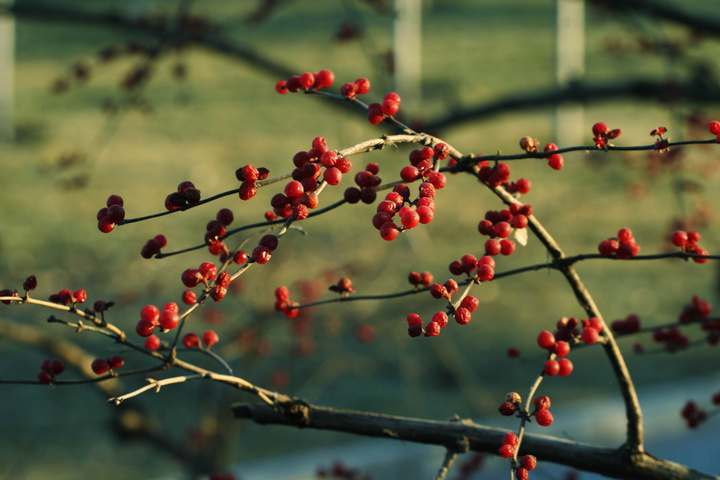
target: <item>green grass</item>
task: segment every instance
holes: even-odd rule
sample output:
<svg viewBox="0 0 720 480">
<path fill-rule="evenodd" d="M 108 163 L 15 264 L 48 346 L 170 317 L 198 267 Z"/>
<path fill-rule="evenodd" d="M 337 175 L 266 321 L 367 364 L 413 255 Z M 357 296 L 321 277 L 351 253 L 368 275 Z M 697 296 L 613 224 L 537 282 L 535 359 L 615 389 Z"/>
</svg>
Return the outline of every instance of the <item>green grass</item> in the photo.
<svg viewBox="0 0 720 480">
<path fill-rule="evenodd" d="M 98 48 L 122 43 L 126 38 L 113 30 L 21 21 L 18 25 L 16 121 L 23 134 L 19 143 L 2 147 L 0 183 L 0 287 L 19 287 L 29 273 L 39 276 L 41 297 L 63 288 L 87 288 L 91 299 L 117 300 L 111 320 L 132 331 L 140 306 L 179 299 L 181 271 L 208 259 L 203 251 L 159 261 L 144 261 L 138 254 L 144 241 L 161 232 L 168 236 L 170 250 L 201 243 L 205 223 L 222 207 L 233 208 L 238 224 L 260 221 L 276 188 L 262 189 L 254 200 L 243 204 L 233 195 L 206 207 L 122 227 L 106 236 L 98 232 L 93 218 L 110 193 L 122 194 L 130 217 L 162 211 L 164 199 L 183 180 L 192 179 L 205 197 L 238 187 L 233 171 L 246 163 L 269 167 L 273 176 L 288 172 L 292 155 L 308 148 L 314 136 L 325 136 L 331 148 L 343 148 L 385 132 L 366 123 L 362 112 L 338 108 L 304 95 L 278 96 L 272 88 L 276 81 L 247 65 L 203 50 L 190 50 L 181 57 L 189 64 L 189 80 L 179 84 L 170 77 L 171 60 L 163 60 L 145 94 L 155 111 L 147 116 L 131 110 L 119 121 L 107 121 L 98 108 L 105 99 L 122 97 L 116 85 L 133 62 L 126 60 L 103 66 L 92 61 L 93 76 L 86 85 L 58 96 L 48 93 L 51 82 L 77 60 L 90 60 Z M 383 294 L 408 288 L 405 278 L 410 270 L 429 270 L 444 282 L 448 264 L 465 253 L 481 253 L 483 241 L 475 226 L 486 210 L 502 208 L 497 199 L 471 178 L 456 175 L 438 196 L 435 222 L 387 244 L 369 227 L 375 206 L 351 205 L 303 223 L 308 235 L 288 234 L 268 265 L 253 267 L 243 279 L 244 291 L 206 309 L 224 311 L 226 340 L 238 326 L 254 324 L 273 345 L 273 355 L 253 361 L 237 344 L 227 340 L 224 354 L 241 358 L 238 373 L 265 385 L 275 369 L 292 367 L 290 391 L 326 405 L 441 418 L 492 413 L 507 390 L 526 391 L 538 363 L 511 363 L 502 353 L 513 344 L 534 360 L 536 331 L 552 327 L 559 317 L 583 315 L 561 277 L 545 270 L 480 286 L 473 292 L 482 303 L 469 326 L 450 325 L 436 340 L 406 338 L 404 317 L 413 310 L 428 318 L 442 306 L 425 294 L 393 301 L 338 304 L 315 311 L 316 356 L 294 358 L 288 320 L 272 311 L 273 288 L 286 283 L 297 296 L 299 281 L 312 278 L 321 293 L 339 276 L 350 275 L 359 294 Z M 423 74 L 425 106 L 417 115 L 430 119 L 450 113 L 456 104 L 467 106 L 553 86 L 554 13 L 549 2 L 473 2 L 435 2 L 423 13 Z M 645 254 L 662 250 L 669 218 L 684 214 L 673 193 L 670 174 L 651 180 L 643 171 L 645 154 L 578 154 L 566 155 L 566 168 L 555 173 L 542 161 L 512 163 L 513 177 L 528 177 L 535 187 L 525 199 L 568 254 L 594 252 L 599 241 L 631 227 Z M 379 100 L 391 81 L 374 70 L 365 52 L 390 48 L 390 21 L 361 8 L 369 29 L 364 43 L 332 44 L 332 33 L 349 14 L 336 2 L 291 2 L 263 24 L 254 27 L 232 20 L 239 11 L 224 2 L 209 2 L 204 8 L 225 21 L 230 35 L 301 71 L 332 68 L 339 84 L 367 75 L 374 84 L 368 101 Z M 627 263 L 596 260 L 577 266 L 607 321 L 637 312 L 648 325 L 670 322 L 694 293 L 716 302 L 715 266 L 678 262 Z M 48 410 L 50 429 L 82 424 L 83 428 L 52 433 L 59 447 L 34 465 L 19 463 L 26 478 L 59 464 L 92 434 L 103 450 L 114 441 L 103 430 L 102 400 L 86 397 L 88 389 L 52 389 L 48 395 L 29 387 L 12 387 L 3 408 L 33 407 L 16 413 L 17 420 Z M 548 110 L 506 114 L 446 130 L 443 137 L 463 152 L 516 153 L 521 135 L 552 141 L 554 112 Z M 615 20 L 589 12 L 587 68 L 589 81 L 609 81 L 624 75 L 661 75 L 664 62 L 632 53 L 614 57 L 603 51 L 603 40 L 627 33 Z M 599 119 L 624 130 L 617 145 L 646 144 L 650 129 L 666 124 L 674 141 L 686 134 L 667 109 L 640 104 L 617 102 L 586 108 L 587 127 Z M 159 398 L 137 399 L 150 407 L 168 406 L 163 418 L 182 436 L 204 413 L 201 399 L 184 404 L 210 388 L 226 401 L 248 398 L 215 386 L 173 386 Z M 628 360 L 639 383 L 706 373 L 711 370 L 708 347 L 672 356 L 632 357 Z M 577 373 L 564 381 L 550 381 L 545 393 L 584 395 L 616 391 L 598 350 L 574 353 Z M 703 199 L 711 206 L 718 204 L 717 173 L 707 167 L 715 149 L 689 148 L 682 175 L 699 183 L 703 192 L 684 196 L 688 206 Z M 7 366 L 0 370 L 2 378 L 33 377 L 42 354 L 27 354 L 2 341 Z M 390 181 L 407 161 L 407 146 L 353 158 L 354 171 L 371 161 L 380 163 L 380 177 Z M 281 432 L 258 442 L 264 430 L 254 428 L 255 435 L 240 435 L 235 460 L 276 453 Z M 539 242 L 532 239 L 512 257 L 499 259 L 498 271 L 547 261 Z M 5 309 L 2 314 L 42 327 L 47 313 L 31 308 Z M 359 345 L 351 332 L 361 322 L 372 322 L 380 336 L 375 344 Z M 107 344 L 53 327 L 58 336 L 72 337 L 99 355 L 107 353 Z M 62 154 L 91 148 L 86 162 L 62 168 L 56 160 Z M 716 224 L 703 229 L 703 246 L 714 252 L 719 241 Z M 718 42 L 705 42 L 692 54 L 717 59 Z M 118 463 L 127 464 L 140 458 L 134 446 L 118 450 Z M 79 175 L 88 176 L 88 185 L 78 190 L 62 189 L 63 183 Z M 649 194 L 634 198 L 627 193 L 630 180 L 652 188 Z M 343 188 L 327 189 L 321 197 L 324 205 L 341 198 Z M 106 142 L 92 143 L 102 128 L 116 128 Z M 90 455 L 85 460 L 87 479 L 100 467 Z M 193 318 L 195 331 L 206 328 L 205 313 Z M 24 361 L 21 371 L 8 366 L 17 355 Z M 76 404 L 94 412 L 86 422 Z M 20 444 L 33 441 L 31 433 L 22 432 Z M 335 442 L 337 437 L 320 435 L 317 441 Z M 629 353 L 631 341 L 622 340 L 622 348 Z M 33 433 L 47 427 L 33 424 Z"/>
</svg>

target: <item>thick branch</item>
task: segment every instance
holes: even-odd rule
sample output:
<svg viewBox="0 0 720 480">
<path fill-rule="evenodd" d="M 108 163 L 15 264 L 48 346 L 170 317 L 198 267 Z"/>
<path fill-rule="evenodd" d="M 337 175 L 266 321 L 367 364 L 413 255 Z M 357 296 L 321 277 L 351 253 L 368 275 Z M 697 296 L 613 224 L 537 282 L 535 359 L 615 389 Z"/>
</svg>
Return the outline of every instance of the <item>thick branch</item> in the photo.
<svg viewBox="0 0 720 480">
<path fill-rule="evenodd" d="M 563 103 L 576 102 L 587 104 L 598 102 L 606 103 L 610 100 L 632 98 L 648 100 L 669 104 L 681 100 L 706 104 L 720 102 L 720 89 L 716 86 L 710 86 L 706 83 L 691 80 L 680 83 L 669 83 L 652 79 L 635 79 L 611 84 L 574 83 L 565 87 L 555 87 L 526 94 L 513 94 L 504 98 L 473 107 L 455 109 L 445 117 L 427 123 L 423 128 L 426 132 L 436 132 L 445 128 L 475 120 L 487 118 L 500 113 L 515 111 L 525 112 L 530 109 L 537 109 L 556 106 Z"/>
<path fill-rule="evenodd" d="M 313 406 L 299 400 L 275 406 L 252 404 L 237 404 L 232 407 L 235 418 L 252 420 L 259 424 L 275 424 L 342 432 L 443 446 L 454 451 L 467 444 L 471 450 L 496 453 L 506 430 L 478 425 L 468 420 L 443 422 Z M 718 477 L 702 473 L 672 462 L 659 459 L 646 453 L 629 455 L 622 449 L 611 449 L 545 436 L 526 434 L 523 444 L 523 450 L 545 460 L 610 477 L 639 480 L 683 479 L 718 479 Z"/>
</svg>

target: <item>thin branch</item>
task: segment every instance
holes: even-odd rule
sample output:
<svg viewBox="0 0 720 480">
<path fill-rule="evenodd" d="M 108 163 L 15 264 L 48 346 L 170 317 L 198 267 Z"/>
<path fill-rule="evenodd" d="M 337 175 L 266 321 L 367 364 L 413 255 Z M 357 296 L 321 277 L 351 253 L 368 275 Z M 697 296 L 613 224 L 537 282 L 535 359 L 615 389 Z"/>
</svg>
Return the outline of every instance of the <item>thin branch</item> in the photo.
<svg viewBox="0 0 720 480">
<path fill-rule="evenodd" d="M 127 394 L 115 397 L 111 397 L 107 401 L 116 405 L 120 405 L 123 401 L 136 396 L 148 390 L 154 389 L 157 394 L 162 386 L 186 382 L 189 381 L 202 379 L 204 375 L 194 375 L 190 376 L 181 376 L 157 380 L 150 378 L 146 379 L 149 384 Z"/>
</svg>

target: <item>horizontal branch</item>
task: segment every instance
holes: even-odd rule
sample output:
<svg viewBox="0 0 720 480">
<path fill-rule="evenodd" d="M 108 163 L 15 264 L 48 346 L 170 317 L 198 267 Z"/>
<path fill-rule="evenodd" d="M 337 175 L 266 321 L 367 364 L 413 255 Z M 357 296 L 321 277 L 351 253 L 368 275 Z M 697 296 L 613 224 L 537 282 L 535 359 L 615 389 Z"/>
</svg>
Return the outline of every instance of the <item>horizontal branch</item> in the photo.
<svg viewBox="0 0 720 480">
<path fill-rule="evenodd" d="M 705 104 L 720 103 L 720 89 L 692 80 L 683 82 L 669 83 L 652 79 L 636 79 L 612 84 L 595 84 L 583 82 L 574 83 L 567 86 L 546 89 L 523 95 L 513 94 L 506 97 L 473 107 L 453 109 L 447 116 L 429 122 L 422 127 L 425 131 L 434 132 L 473 120 L 479 120 L 503 113 L 515 111 L 527 112 L 528 110 L 552 107 L 565 103 L 605 103 L 610 100 L 631 98 L 655 101 L 662 104 L 676 103 L 680 100 Z"/>
<path fill-rule="evenodd" d="M 273 406 L 258 404 L 237 404 L 232 407 L 235 418 L 251 420 L 259 424 L 273 424 L 333 431 L 443 446 L 450 450 L 461 451 L 467 449 L 496 454 L 506 430 L 479 425 L 467 420 L 436 421 L 314 406 L 297 400 L 292 402 Z M 635 480 L 656 480 L 673 478 L 677 480 L 718 479 L 718 477 L 700 472 L 679 464 L 659 459 L 646 453 L 630 456 L 620 449 L 604 448 L 582 443 L 546 436 L 526 434 L 523 443 L 523 453 L 533 454 L 540 459 L 615 478 L 631 478 Z"/>
</svg>

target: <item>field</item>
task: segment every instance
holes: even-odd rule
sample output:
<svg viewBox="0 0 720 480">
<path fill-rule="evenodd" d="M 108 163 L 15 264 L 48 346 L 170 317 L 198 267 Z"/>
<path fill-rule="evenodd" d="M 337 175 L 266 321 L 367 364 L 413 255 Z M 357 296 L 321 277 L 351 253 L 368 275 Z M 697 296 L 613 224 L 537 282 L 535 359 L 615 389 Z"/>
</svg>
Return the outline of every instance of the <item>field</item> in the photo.
<svg viewBox="0 0 720 480">
<path fill-rule="evenodd" d="M 132 110 L 109 117 L 100 108 L 106 100 L 127 98 L 117 86 L 133 60 L 101 64 L 95 59 L 98 49 L 128 42 L 127 33 L 113 28 L 17 19 L 16 108 L 17 142 L 0 147 L 0 288 L 18 288 L 30 273 L 39 277 L 41 297 L 63 288 L 87 288 L 90 299 L 116 300 L 112 321 L 132 331 L 141 306 L 179 300 L 181 271 L 208 259 L 204 251 L 149 262 L 138 255 L 146 239 L 165 233 L 173 250 L 201 243 L 205 225 L 222 206 L 233 209 L 237 224 L 260 221 L 276 189 L 263 189 L 247 204 L 232 195 L 208 206 L 118 228 L 108 236 L 98 232 L 94 216 L 110 193 L 121 194 L 131 218 L 162 211 L 164 199 L 182 180 L 192 180 L 205 196 L 237 188 L 234 170 L 248 163 L 269 168 L 272 176 L 289 173 L 292 156 L 323 135 L 331 148 L 344 148 L 388 131 L 369 125 L 363 112 L 300 94 L 281 96 L 272 89 L 278 79 L 248 64 L 199 47 L 178 56 L 187 65 L 188 78 L 180 83 L 171 76 L 175 56 L 160 61 L 154 79 L 142 93 L 153 108 L 148 114 Z M 552 327 L 559 317 L 583 315 L 560 275 L 544 270 L 483 285 L 474 291 L 482 306 L 468 326 L 451 325 L 436 339 L 408 339 L 404 317 L 412 310 L 428 318 L 439 306 L 427 295 L 382 302 L 354 302 L 315 311 L 316 355 L 294 358 L 288 320 L 272 310 L 273 290 L 284 283 L 295 293 L 306 278 L 324 291 L 339 276 L 350 276 L 358 294 L 381 294 L 408 289 L 407 273 L 430 269 L 441 282 L 449 277 L 446 265 L 466 253 L 480 254 L 484 240 L 476 231 L 485 210 L 501 208 L 499 201 L 474 179 L 456 175 L 438 196 L 434 223 L 386 244 L 370 225 L 376 206 L 350 205 L 304 223 L 306 235 L 290 232 L 268 265 L 249 270 L 241 291 L 195 317 L 198 331 L 222 317 L 221 333 L 253 324 L 274 349 L 267 358 L 245 358 L 234 341 L 219 352 L 239 362 L 235 370 L 249 380 L 266 384 L 279 368 L 290 371 L 290 382 L 283 390 L 320 404 L 439 419 L 490 415 L 508 390 L 525 391 L 536 371 L 535 332 Z M 687 217 L 697 205 L 710 210 L 709 225 L 702 229 L 704 248 L 717 253 L 718 151 L 714 148 L 690 148 L 679 165 L 650 177 L 645 153 L 584 152 L 565 155 L 566 167 L 556 173 L 542 160 L 512 163 L 513 177 L 531 178 L 533 189 L 524 199 L 568 254 L 595 252 L 598 242 L 630 227 L 645 253 L 664 252 L 670 219 Z M 429 1 L 423 13 L 423 106 L 408 106 L 408 117 L 429 123 L 458 109 L 554 87 L 554 2 Z M 93 387 L 2 386 L 0 431 L 13 433 L 0 438 L 0 478 L 129 478 L 140 465 L 147 479 L 182 470 L 181 464 L 145 444 L 120 442 L 105 429 L 113 413 Z M 288 3 L 259 25 L 242 21 L 255 2 L 207 2 L 196 8 L 221 22 L 223 34 L 300 73 L 329 67 L 340 84 L 366 75 L 373 84 L 370 101 L 377 101 L 392 87 L 375 54 L 391 48 L 391 21 L 362 4 L 326 0 Z M 670 323 L 695 293 L 712 302 L 718 300 L 717 267 L 676 261 L 619 262 L 596 260 L 579 264 L 578 270 L 608 321 L 636 312 L 647 325 Z M 685 77 L 690 61 L 717 70 L 720 46 L 713 38 L 691 47 L 682 61 L 636 51 L 629 33 L 658 34 L 647 19 L 616 17 L 588 8 L 586 81 L 609 84 L 625 77 Z M 664 124 L 672 141 L 708 136 L 706 130 L 691 131 L 683 119 L 694 110 L 717 119 L 717 105 L 660 107 L 645 101 L 593 102 L 585 108 L 585 145 L 591 145 L 590 125 L 599 120 L 623 131 L 616 145 L 650 144 L 649 131 Z M 555 140 L 554 109 L 528 109 L 468 122 L 439 132 L 441 137 L 464 153 L 519 153 L 519 138 L 529 134 L 544 143 Z M 193 428 L 213 430 L 216 408 L 248 397 L 211 384 L 176 386 L 132 400 L 155 412 L 174 437 L 183 437 Z M 224 448 L 225 459 L 240 462 L 348 440 L 347 436 L 301 432 L 230 423 L 238 438 Z M 717 352 L 706 346 L 673 355 L 632 355 L 631 341 L 621 341 L 637 384 L 648 385 L 663 380 L 712 376 Z M 615 382 L 598 351 L 585 350 L 573 357 L 577 374 L 546 385 L 562 404 L 564 393 L 577 399 L 616 392 Z M 45 354 L 0 339 L 0 379 L 34 378 Z M 43 323 L 48 313 L 29 307 L 0 309 L 1 318 L 29 323 L 105 356 L 108 344 Z M 394 179 L 411 149 L 403 147 L 352 158 L 354 170 L 376 161 L 383 179 Z M 85 84 L 54 95 L 49 87 L 78 60 L 91 64 L 92 74 Z M 499 271 L 547 261 L 544 249 L 532 237 L 527 247 L 499 263 Z M 367 31 L 360 41 L 335 43 L 332 33 L 350 17 L 363 19 Z M 359 343 L 352 332 L 365 322 L 376 327 L 376 342 Z M 350 178 L 322 195 L 321 206 L 341 198 Z M 503 352 L 512 345 L 527 353 L 522 361 L 510 361 Z M 662 31 L 671 40 L 684 40 L 683 32 L 668 24 Z M 152 2 L 158 12 L 171 11 L 175 2 Z M 677 423 L 681 405 L 671 405 L 666 415 Z M 713 1 L 692 4 L 720 15 Z M 629 49 L 615 53 L 608 47 L 619 41 Z M 143 381 L 126 380 L 127 390 Z M 678 193 L 680 183 L 693 189 Z M 640 340 L 653 349 L 649 336 Z"/>
</svg>

